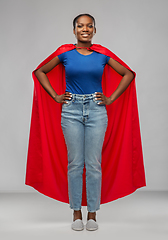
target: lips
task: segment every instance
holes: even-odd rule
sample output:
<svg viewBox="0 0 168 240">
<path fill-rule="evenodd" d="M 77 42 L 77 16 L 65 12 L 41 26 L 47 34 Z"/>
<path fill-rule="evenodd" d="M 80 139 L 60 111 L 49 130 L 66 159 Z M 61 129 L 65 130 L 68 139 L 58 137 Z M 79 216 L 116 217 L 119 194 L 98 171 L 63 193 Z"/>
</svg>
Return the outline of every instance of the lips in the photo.
<svg viewBox="0 0 168 240">
<path fill-rule="evenodd" d="M 91 34 L 80 34 L 84 37 L 87 37 Z"/>
</svg>

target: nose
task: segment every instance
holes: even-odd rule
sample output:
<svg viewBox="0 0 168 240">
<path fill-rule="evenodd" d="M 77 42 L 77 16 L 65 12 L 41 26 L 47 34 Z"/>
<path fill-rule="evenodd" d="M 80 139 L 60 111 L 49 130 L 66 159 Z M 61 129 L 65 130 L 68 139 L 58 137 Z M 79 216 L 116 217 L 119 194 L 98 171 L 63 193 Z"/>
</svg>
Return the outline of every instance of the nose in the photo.
<svg viewBox="0 0 168 240">
<path fill-rule="evenodd" d="M 83 31 L 88 31 L 88 27 L 87 26 L 83 26 Z"/>
</svg>

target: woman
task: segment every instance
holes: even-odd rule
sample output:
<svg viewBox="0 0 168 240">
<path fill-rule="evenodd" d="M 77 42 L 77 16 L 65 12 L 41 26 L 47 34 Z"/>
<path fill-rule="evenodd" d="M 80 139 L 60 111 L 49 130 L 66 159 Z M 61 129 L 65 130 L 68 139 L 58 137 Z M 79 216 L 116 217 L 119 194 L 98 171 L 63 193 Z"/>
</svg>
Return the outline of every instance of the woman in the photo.
<svg viewBox="0 0 168 240">
<path fill-rule="evenodd" d="M 86 189 L 88 214 L 86 228 L 88 230 L 95 230 L 99 228 L 96 219 L 96 211 L 100 209 L 101 197 L 101 185 L 102 181 L 101 160 L 102 149 L 107 125 L 107 113 L 106 106 L 113 104 L 128 87 L 134 78 L 135 73 L 111 57 L 99 52 L 92 43 L 92 39 L 96 31 L 95 20 L 90 14 L 80 14 L 73 20 L 73 32 L 77 40 L 77 44 L 74 44 L 69 51 L 64 51 L 51 57 L 50 61 L 38 67 L 34 74 L 44 89 L 57 103 L 62 104 L 61 120 L 61 124 L 68 152 L 68 192 L 70 208 L 74 210 L 72 228 L 74 230 L 84 230 L 84 225 L 82 219 L 81 207 L 82 203 L 83 170 L 85 165 L 86 171 Z M 103 92 L 101 82 L 104 69 L 107 64 L 118 74 L 123 77 L 115 90 L 108 98 Z M 64 64 L 66 75 L 66 89 L 64 94 L 58 94 L 56 89 L 51 85 L 47 74 L 60 64 Z M 145 185 L 143 165 L 141 160 L 141 174 L 142 172 L 141 182 L 132 192 L 137 188 Z M 27 184 L 31 185 L 27 179 Z M 35 188 L 41 191 L 36 186 Z"/>
</svg>

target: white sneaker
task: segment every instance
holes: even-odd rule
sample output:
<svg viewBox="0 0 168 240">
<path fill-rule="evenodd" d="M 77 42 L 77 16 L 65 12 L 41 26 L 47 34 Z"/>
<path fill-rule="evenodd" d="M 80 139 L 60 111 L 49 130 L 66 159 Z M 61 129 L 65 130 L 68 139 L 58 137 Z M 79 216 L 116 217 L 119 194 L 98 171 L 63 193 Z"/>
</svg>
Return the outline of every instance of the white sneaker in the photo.
<svg viewBox="0 0 168 240">
<path fill-rule="evenodd" d="M 84 225 L 82 220 L 81 219 L 77 219 L 74 221 L 73 222 L 71 226 L 72 229 L 78 231 L 80 231 L 84 229 Z"/>
<path fill-rule="evenodd" d="M 86 230 L 93 231 L 93 230 L 97 230 L 98 229 L 98 225 L 96 221 L 92 219 L 89 219 L 87 222 L 86 226 Z"/>
</svg>

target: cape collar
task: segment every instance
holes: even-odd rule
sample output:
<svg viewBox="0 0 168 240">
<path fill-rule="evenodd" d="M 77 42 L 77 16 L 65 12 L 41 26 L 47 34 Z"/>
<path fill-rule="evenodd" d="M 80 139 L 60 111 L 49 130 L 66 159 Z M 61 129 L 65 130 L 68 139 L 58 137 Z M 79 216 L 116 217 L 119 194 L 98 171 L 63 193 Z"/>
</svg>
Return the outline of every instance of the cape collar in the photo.
<svg viewBox="0 0 168 240">
<path fill-rule="evenodd" d="M 93 45 L 92 43 L 91 47 L 76 47 L 74 43 L 75 48 L 80 49 L 88 49 L 86 50 L 92 51 L 92 47 Z"/>
</svg>

